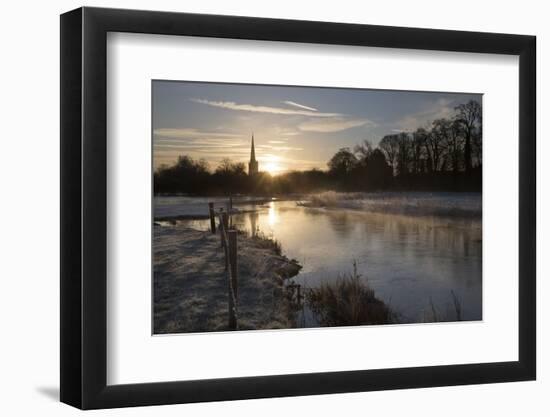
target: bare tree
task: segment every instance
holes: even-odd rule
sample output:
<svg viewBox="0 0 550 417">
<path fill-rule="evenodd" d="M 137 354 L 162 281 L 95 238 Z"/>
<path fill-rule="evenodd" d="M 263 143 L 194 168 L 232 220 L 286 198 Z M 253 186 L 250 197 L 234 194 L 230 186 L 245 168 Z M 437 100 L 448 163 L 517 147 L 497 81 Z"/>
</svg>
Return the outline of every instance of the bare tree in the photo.
<svg viewBox="0 0 550 417">
<path fill-rule="evenodd" d="M 361 144 L 355 146 L 354 148 L 354 152 L 359 160 L 363 163 L 365 163 L 373 152 L 374 148 L 369 140 L 365 139 Z"/>
<path fill-rule="evenodd" d="M 464 104 L 460 104 L 455 108 L 458 112 L 456 119 L 462 130 L 465 139 L 464 150 L 464 168 L 468 173 L 472 167 L 472 140 L 476 130 L 481 124 L 481 106 L 479 102 L 471 100 Z"/>
<path fill-rule="evenodd" d="M 241 162 L 232 162 L 232 160 L 228 158 L 223 158 L 220 162 L 218 166 L 215 171 L 218 175 L 242 175 L 246 173 L 245 168 L 245 164 Z"/>
<path fill-rule="evenodd" d="M 482 115 L 480 111 L 479 124 L 472 137 L 472 151 L 474 159 L 473 166 L 482 166 Z"/>
<path fill-rule="evenodd" d="M 444 156 L 446 145 L 446 141 L 448 133 L 448 121 L 445 119 L 437 119 L 432 124 L 432 128 L 427 137 L 426 144 L 426 150 L 428 154 L 429 166 L 430 171 L 436 172 L 444 169 L 446 163 Z"/>
<path fill-rule="evenodd" d="M 398 147 L 397 175 L 407 175 L 410 171 L 410 165 L 412 154 L 412 146 L 411 139 L 409 134 L 405 132 L 402 132 L 397 135 Z"/>
<path fill-rule="evenodd" d="M 460 135 L 460 128 L 458 124 L 455 120 L 443 119 L 439 119 L 434 122 L 433 133 L 439 142 L 439 147 L 441 158 L 441 162 L 438 168 L 442 171 L 445 171 L 449 169 L 455 172 L 459 171 L 463 158 L 463 141 Z"/>
<path fill-rule="evenodd" d="M 394 135 L 387 135 L 382 138 L 379 144 L 379 148 L 381 149 L 384 154 L 394 173 L 396 170 L 397 160 L 399 152 L 399 142 L 398 135 L 392 134 Z"/>
<path fill-rule="evenodd" d="M 233 165 L 232 159 L 228 158 L 224 158 L 222 159 L 221 159 L 216 169 L 216 172 L 220 174 L 227 174 L 231 173 Z"/>
<path fill-rule="evenodd" d="M 423 128 L 418 128 L 412 135 L 412 172 L 416 174 L 423 172 L 423 163 L 425 155 L 424 151 L 427 138 L 429 133 Z"/>
<path fill-rule="evenodd" d="M 448 136 L 447 141 L 447 153 L 450 160 L 452 170 L 455 174 L 459 172 L 463 160 L 464 142 L 464 138 L 460 134 L 460 127 L 459 123 L 455 120 L 449 122 Z"/>
</svg>

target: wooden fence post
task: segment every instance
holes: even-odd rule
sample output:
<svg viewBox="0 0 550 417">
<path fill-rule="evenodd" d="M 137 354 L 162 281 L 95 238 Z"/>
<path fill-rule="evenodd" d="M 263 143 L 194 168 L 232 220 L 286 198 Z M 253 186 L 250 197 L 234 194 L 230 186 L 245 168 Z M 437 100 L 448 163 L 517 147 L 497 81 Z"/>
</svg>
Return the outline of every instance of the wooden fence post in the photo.
<svg viewBox="0 0 550 417">
<path fill-rule="evenodd" d="M 209 207 L 209 213 L 210 219 L 211 231 L 214 235 L 216 233 L 215 218 L 214 209 L 214 205 L 213 201 L 208 203 Z"/>
<path fill-rule="evenodd" d="M 228 230 L 229 250 L 229 264 L 230 268 L 229 285 L 229 328 L 235 330 L 236 330 L 238 326 L 236 312 L 238 300 L 238 287 L 237 264 L 237 230 Z"/>
<path fill-rule="evenodd" d="M 218 227 L 220 232 L 220 238 L 221 246 L 223 249 L 225 244 L 224 239 L 224 234 L 226 229 L 224 228 L 223 219 L 223 210 L 224 209 L 220 208 L 219 221 Z"/>
<path fill-rule="evenodd" d="M 232 210 L 231 205 L 228 201 L 225 205 L 226 206 L 226 210 L 228 214 L 229 221 L 228 222 L 229 228 L 231 228 L 233 227 L 232 220 Z"/>
<path fill-rule="evenodd" d="M 225 240 L 229 238 L 227 237 L 227 233 L 229 229 L 228 226 L 228 215 L 225 211 L 221 215 L 221 224 L 220 228 L 222 229 L 221 235 L 222 239 L 222 246 L 224 250 L 224 262 L 225 260 L 224 269 L 226 271 L 228 271 L 229 265 L 229 253 L 228 242 Z"/>
<path fill-rule="evenodd" d="M 228 210 L 230 217 L 230 222 L 231 226 L 233 226 L 232 217 L 233 207 L 233 203 L 232 196 L 230 196 L 229 199 L 229 210 Z"/>
</svg>

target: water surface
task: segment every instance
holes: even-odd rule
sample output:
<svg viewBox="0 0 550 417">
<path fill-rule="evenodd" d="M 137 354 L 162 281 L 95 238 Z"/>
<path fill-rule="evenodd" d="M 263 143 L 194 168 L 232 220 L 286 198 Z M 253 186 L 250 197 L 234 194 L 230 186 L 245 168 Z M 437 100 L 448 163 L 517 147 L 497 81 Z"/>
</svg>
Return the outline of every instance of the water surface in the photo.
<svg viewBox="0 0 550 417">
<path fill-rule="evenodd" d="M 454 320 L 456 316 L 451 290 L 460 301 L 463 320 L 480 320 L 482 316 L 482 257 L 481 218 L 459 218 L 376 213 L 345 209 L 300 207 L 295 201 L 270 201 L 256 211 L 234 215 L 234 221 L 239 228 L 247 230 L 250 234 L 261 232 L 281 242 L 283 254 L 299 261 L 303 268 L 294 281 L 306 287 L 316 287 L 319 283 L 335 281 L 340 275 L 352 273 L 354 262 L 360 275 L 375 290 L 376 296 L 392 306 L 404 322 L 432 321 L 434 307 L 440 320 Z M 204 230 L 208 230 L 208 222 L 203 220 L 190 220 L 189 225 Z M 306 314 L 306 325 L 312 325 L 311 318 Z M 190 202 L 194 204 L 204 204 L 203 199 Z"/>
</svg>

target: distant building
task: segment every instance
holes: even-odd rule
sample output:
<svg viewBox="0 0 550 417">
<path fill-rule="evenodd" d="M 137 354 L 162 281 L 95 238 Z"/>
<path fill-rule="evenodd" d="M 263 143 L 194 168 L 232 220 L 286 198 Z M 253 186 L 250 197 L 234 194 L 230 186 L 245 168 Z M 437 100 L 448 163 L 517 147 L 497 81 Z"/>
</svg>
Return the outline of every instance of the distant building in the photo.
<svg viewBox="0 0 550 417">
<path fill-rule="evenodd" d="M 248 172 L 249 176 L 250 176 L 254 175 L 259 173 L 258 167 L 258 163 L 255 157 L 254 137 L 253 133 L 252 135 L 251 149 L 250 160 L 248 166 Z"/>
</svg>

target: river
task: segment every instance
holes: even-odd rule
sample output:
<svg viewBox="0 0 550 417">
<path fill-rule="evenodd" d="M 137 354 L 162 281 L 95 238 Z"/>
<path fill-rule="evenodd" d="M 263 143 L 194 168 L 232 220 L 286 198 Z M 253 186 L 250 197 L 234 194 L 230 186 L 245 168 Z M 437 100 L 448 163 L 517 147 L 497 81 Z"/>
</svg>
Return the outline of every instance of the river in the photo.
<svg viewBox="0 0 550 417">
<path fill-rule="evenodd" d="M 412 216 L 409 210 L 403 210 L 404 214 L 399 214 L 399 210 L 379 210 L 375 212 L 345 208 L 320 208 L 304 207 L 291 200 L 277 200 L 253 206 L 246 201 L 236 199 L 235 203 L 243 212 L 254 208 L 258 210 L 233 215 L 233 221 L 238 227 L 252 233 L 260 232 L 279 241 L 286 256 L 298 260 L 303 268 L 293 281 L 305 287 L 314 287 L 323 282 L 330 282 L 345 274 L 352 274 L 354 262 L 360 275 L 374 290 L 377 296 L 391 306 L 403 322 L 432 321 L 434 307 L 440 320 L 453 320 L 456 315 L 452 293 L 459 300 L 462 320 L 482 320 L 482 241 L 481 214 L 469 216 L 444 215 L 431 215 L 433 210 L 424 209 L 426 197 L 422 196 L 416 200 L 407 199 L 408 205 L 417 209 Z M 155 202 L 155 214 L 174 214 L 174 210 L 186 214 L 194 214 L 196 210 L 203 210 L 208 199 L 185 197 L 156 197 Z M 481 195 L 429 194 L 430 207 L 447 207 L 452 201 L 452 208 L 460 207 L 481 206 Z M 208 230 L 207 220 L 184 220 L 196 229 Z M 303 318 L 308 326 L 312 324 L 307 312 Z M 390 203 L 389 208 L 400 202 Z M 429 215 L 422 215 L 423 209 Z"/>
</svg>

